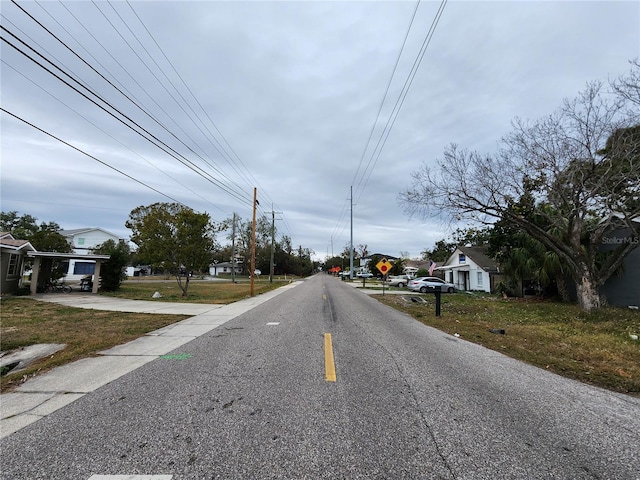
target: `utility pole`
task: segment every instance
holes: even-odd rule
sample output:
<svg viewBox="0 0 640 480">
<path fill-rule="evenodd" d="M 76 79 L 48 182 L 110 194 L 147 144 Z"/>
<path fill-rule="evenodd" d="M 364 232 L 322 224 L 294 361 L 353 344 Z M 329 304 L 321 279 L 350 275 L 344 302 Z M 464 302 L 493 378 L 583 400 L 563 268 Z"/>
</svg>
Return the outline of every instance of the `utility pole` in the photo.
<svg viewBox="0 0 640 480">
<path fill-rule="evenodd" d="M 350 271 L 349 275 L 351 282 L 353 279 L 353 260 L 354 262 L 353 253 L 353 188 L 351 185 L 350 206 L 351 206 L 350 210 L 351 220 L 350 219 L 351 226 L 350 231 L 351 229 L 350 238 Z"/>
<path fill-rule="evenodd" d="M 272 217 L 271 240 L 271 246 L 270 265 L 270 269 L 269 282 L 273 284 L 274 268 L 275 264 L 274 261 L 275 239 L 275 214 L 281 214 L 284 212 L 275 212 L 273 209 L 273 203 L 272 205 Z"/>
<path fill-rule="evenodd" d="M 236 283 L 236 277 L 235 279 L 236 269 L 236 248 L 235 244 L 236 234 L 236 214 L 234 211 L 233 215 L 232 228 L 232 255 L 231 259 L 232 267 L 232 272 L 231 276 L 232 280 L 232 283 Z"/>
<path fill-rule="evenodd" d="M 253 297 L 254 295 L 255 263 L 256 243 L 256 210 L 259 203 L 257 199 L 257 188 L 254 187 L 253 215 L 252 224 L 252 238 L 250 274 L 250 296 Z"/>
</svg>

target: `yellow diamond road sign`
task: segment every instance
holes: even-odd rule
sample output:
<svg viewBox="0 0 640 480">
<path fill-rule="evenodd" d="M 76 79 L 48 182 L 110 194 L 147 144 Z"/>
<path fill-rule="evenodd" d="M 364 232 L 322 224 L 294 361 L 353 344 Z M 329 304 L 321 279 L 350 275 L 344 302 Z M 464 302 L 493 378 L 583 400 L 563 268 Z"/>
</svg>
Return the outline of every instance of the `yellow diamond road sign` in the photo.
<svg viewBox="0 0 640 480">
<path fill-rule="evenodd" d="M 376 268 L 383 274 L 387 274 L 392 267 L 391 263 L 388 262 L 386 258 L 385 258 L 376 264 Z"/>
</svg>

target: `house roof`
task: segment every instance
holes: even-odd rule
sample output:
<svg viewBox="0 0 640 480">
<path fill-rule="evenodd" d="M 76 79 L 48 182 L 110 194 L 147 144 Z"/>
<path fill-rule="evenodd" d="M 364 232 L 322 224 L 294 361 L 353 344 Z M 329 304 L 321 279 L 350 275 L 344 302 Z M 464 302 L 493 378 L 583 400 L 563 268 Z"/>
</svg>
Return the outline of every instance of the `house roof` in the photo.
<svg viewBox="0 0 640 480">
<path fill-rule="evenodd" d="M 405 266 L 408 267 L 412 267 L 420 269 L 421 268 L 429 268 L 430 264 L 430 260 L 410 260 L 412 259 L 405 261 Z"/>
<path fill-rule="evenodd" d="M 27 251 L 36 251 L 36 249 L 32 246 L 28 240 L 15 239 L 9 232 L 0 232 L 0 246 L 6 249 L 11 250 L 18 251 L 22 250 Z"/>
<path fill-rule="evenodd" d="M 210 264 L 210 267 L 216 267 L 214 268 L 223 267 L 232 267 L 232 263 L 230 262 L 222 262 L 218 263 L 214 263 Z M 236 262 L 235 265 L 236 268 L 241 268 L 243 264 Z"/>
<path fill-rule="evenodd" d="M 484 246 L 467 247 L 465 246 L 459 246 L 456 248 L 474 261 L 474 262 L 484 270 L 488 272 L 497 272 L 498 268 L 497 263 L 487 255 L 488 247 Z"/>
<path fill-rule="evenodd" d="M 66 237 L 72 237 L 81 234 L 96 231 L 100 231 L 113 237 L 119 238 L 118 236 L 110 232 L 98 227 L 85 227 L 85 228 L 62 230 L 57 232 Z"/>
<path fill-rule="evenodd" d="M 443 265 L 436 268 L 438 270 L 449 270 L 463 267 L 465 264 L 459 264 L 456 260 L 457 256 L 461 253 L 463 254 L 483 270 L 488 273 L 498 273 L 499 269 L 497 263 L 487 255 L 488 247 L 484 246 L 467 247 L 465 246 L 457 246 L 456 249 Z"/>
<path fill-rule="evenodd" d="M 383 254 L 379 253 L 375 253 L 362 257 L 364 259 L 370 259 L 375 256 L 385 258 L 388 260 L 397 260 L 398 257 Z"/>
</svg>

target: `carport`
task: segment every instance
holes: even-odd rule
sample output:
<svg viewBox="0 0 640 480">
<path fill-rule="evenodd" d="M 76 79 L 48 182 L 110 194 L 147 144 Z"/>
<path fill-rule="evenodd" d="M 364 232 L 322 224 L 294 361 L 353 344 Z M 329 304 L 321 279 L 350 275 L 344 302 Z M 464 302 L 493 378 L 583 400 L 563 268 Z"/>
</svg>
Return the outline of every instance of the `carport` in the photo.
<svg viewBox="0 0 640 480">
<path fill-rule="evenodd" d="M 36 294 L 39 287 L 44 287 L 45 282 L 48 280 L 51 273 L 53 260 L 88 260 L 96 262 L 93 278 L 97 280 L 93 282 L 92 293 L 98 293 L 100 271 L 102 262 L 109 259 L 110 255 L 77 254 L 73 253 L 44 252 L 28 252 L 27 256 L 34 259 L 30 290 L 30 294 Z"/>
</svg>

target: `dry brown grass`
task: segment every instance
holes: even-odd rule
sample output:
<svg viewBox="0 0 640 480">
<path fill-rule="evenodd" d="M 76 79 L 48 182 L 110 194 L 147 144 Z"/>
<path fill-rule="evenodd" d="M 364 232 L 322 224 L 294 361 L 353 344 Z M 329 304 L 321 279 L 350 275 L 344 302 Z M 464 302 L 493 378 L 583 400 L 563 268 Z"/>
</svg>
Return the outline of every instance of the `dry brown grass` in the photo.
<svg viewBox="0 0 640 480">
<path fill-rule="evenodd" d="M 451 334 L 458 334 L 465 339 L 515 358 L 576 380 L 632 395 L 640 395 L 640 341 L 630 339 L 630 334 L 640 334 L 640 311 L 621 308 L 604 308 L 590 315 L 584 314 L 574 305 L 538 300 L 506 299 L 488 295 L 451 294 L 442 296 L 442 317 L 435 317 L 435 303 L 433 295 L 420 296 L 428 303 L 416 303 L 409 300 L 420 295 L 377 297 L 385 303 L 408 313 L 421 322 Z M 492 329 L 504 330 L 505 334 L 491 333 Z"/>
<path fill-rule="evenodd" d="M 86 357 L 94 355 L 98 352 L 137 338 L 149 332 L 188 317 L 181 315 L 165 315 L 110 312 L 66 307 L 48 302 L 42 302 L 26 297 L 1 298 L 0 350 L 5 351 L 27 346 L 44 343 L 54 343 L 67 344 L 64 349 L 46 358 L 38 360 L 22 371 L 3 376 L 0 382 L 0 389 L 4 392 L 18 385 L 28 378 L 60 365 Z"/>
</svg>

